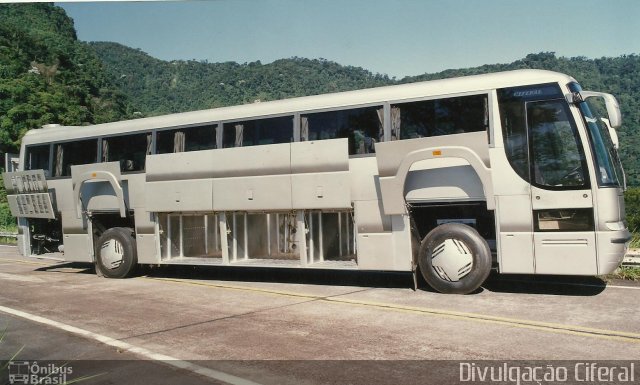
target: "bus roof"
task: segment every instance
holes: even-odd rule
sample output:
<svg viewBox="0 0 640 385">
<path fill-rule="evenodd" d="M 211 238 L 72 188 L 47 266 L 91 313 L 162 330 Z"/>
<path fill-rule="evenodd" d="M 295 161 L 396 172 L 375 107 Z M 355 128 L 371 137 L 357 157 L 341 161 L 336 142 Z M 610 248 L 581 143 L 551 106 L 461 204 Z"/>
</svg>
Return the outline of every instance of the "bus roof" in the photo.
<svg viewBox="0 0 640 385">
<path fill-rule="evenodd" d="M 408 100 L 474 92 L 514 86 L 553 82 L 568 83 L 576 80 L 567 75 L 551 71 L 527 69 L 421 82 L 310 96 L 188 112 L 85 126 L 57 126 L 30 130 L 23 139 L 23 144 L 41 143 L 94 137 L 169 128 L 190 126 L 229 121 L 237 121 L 269 116 L 279 116 L 301 112 L 307 112 L 336 109 L 354 108 L 360 106 L 400 102 Z"/>
</svg>

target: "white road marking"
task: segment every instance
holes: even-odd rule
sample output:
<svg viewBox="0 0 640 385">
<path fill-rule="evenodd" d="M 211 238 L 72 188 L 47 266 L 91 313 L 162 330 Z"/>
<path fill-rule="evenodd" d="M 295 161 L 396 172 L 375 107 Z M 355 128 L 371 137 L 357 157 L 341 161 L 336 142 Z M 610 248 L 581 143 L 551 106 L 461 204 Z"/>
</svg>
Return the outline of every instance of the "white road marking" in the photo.
<svg viewBox="0 0 640 385">
<path fill-rule="evenodd" d="M 198 365 L 166 355 L 153 352 L 147 349 L 130 344 L 116 339 L 79 328 L 46 318 L 19 310 L 0 305 L 0 311 L 5 313 L 69 332 L 86 338 L 95 340 L 107 345 L 126 351 L 151 360 L 160 361 L 165 364 L 169 365 L 201 375 L 215 380 L 234 385 L 259 385 L 258 383 L 226 373 Z"/>
</svg>

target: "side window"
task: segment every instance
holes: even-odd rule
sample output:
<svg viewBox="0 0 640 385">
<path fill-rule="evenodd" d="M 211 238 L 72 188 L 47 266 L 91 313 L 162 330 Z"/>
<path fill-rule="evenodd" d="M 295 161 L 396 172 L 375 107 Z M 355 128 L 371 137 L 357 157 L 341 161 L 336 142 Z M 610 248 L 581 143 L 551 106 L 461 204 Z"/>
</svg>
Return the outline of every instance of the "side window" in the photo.
<svg viewBox="0 0 640 385">
<path fill-rule="evenodd" d="M 71 166 L 85 164 L 89 164 L 97 162 L 97 155 L 98 143 L 97 139 L 91 139 L 57 144 L 54 146 L 55 150 L 54 157 L 54 177 L 62 177 L 71 176 Z"/>
<path fill-rule="evenodd" d="M 144 171 L 145 167 L 145 161 L 146 155 L 151 153 L 151 133 L 143 133 L 141 134 L 126 135 L 120 136 L 103 138 L 102 143 L 102 162 L 120 161 L 121 172 Z"/>
<path fill-rule="evenodd" d="M 156 153 L 160 154 L 190 151 L 205 150 L 216 148 L 216 134 L 215 130 L 218 125 L 208 125 L 206 126 L 189 127 L 179 129 L 158 131 L 156 138 Z"/>
<path fill-rule="evenodd" d="M 42 145 L 28 146 L 26 150 L 25 165 L 25 170 L 37 170 L 41 169 L 44 170 L 46 176 L 49 176 L 49 168 L 50 148 L 50 144 Z"/>
<path fill-rule="evenodd" d="M 528 142 L 526 121 L 525 104 L 521 99 L 509 97 L 505 92 L 499 92 L 500 115 L 503 133 L 504 146 L 507 157 L 512 167 L 520 177 L 527 181 L 530 181 L 529 173 L 528 150 Z"/>
<path fill-rule="evenodd" d="M 498 89 L 498 97 L 505 152 L 512 167 L 523 179 L 535 185 L 548 189 L 579 188 L 588 186 L 586 162 L 582 145 L 563 94 L 558 84 L 550 83 L 519 87 Z"/>
<path fill-rule="evenodd" d="M 578 187 L 585 186 L 586 180 L 586 162 L 583 149 L 576 129 L 569 118 L 568 107 L 565 100 L 559 100 L 532 102 L 527 103 L 527 121 L 530 132 L 531 148 L 531 170 L 535 184 L 548 187 Z"/>
<path fill-rule="evenodd" d="M 382 140 L 383 136 L 383 107 L 381 106 L 345 110 L 324 112 L 319 113 L 303 114 L 301 117 L 301 140 L 320 140 L 338 138 L 348 138 L 349 144 L 349 155 L 360 154 L 374 153 L 375 149 L 374 144 Z"/>
<path fill-rule="evenodd" d="M 293 142 L 293 116 L 285 116 L 283 117 L 270 118 L 227 123 L 223 125 L 223 148 L 236 147 L 240 147 Z"/>
<path fill-rule="evenodd" d="M 485 94 L 432 100 L 393 104 L 391 108 L 391 132 L 392 140 L 401 139 L 407 139 L 436 136 L 479 131 L 486 131 L 488 127 L 488 96 Z"/>
</svg>

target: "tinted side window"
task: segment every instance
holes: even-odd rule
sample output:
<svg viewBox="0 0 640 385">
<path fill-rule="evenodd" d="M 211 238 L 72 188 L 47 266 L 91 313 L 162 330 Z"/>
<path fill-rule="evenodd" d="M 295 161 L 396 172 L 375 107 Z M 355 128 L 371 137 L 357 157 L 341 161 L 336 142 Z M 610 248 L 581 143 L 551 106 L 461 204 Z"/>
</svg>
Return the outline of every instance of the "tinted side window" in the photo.
<svg viewBox="0 0 640 385">
<path fill-rule="evenodd" d="M 479 131 L 486 131 L 488 127 L 488 95 L 474 95 L 468 96 L 394 104 L 391 109 L 391 129 L 392 139 L 407 139 L 436 136 Z"/>
<path fill-rule="evenodd" d="M 383 138 L 383 107 L 366 107 L 363 108 L 307 114 L 301 116 L 301 140 L 318 140 L 338 138 L 348 138 L 349 142 L 349 154 L 366 154 L 375 152 L 374 144 Z"/>
<path fill-rule="evenodd" d="M 540 100 L 562 98 L 562 92 L 557 84 L 541 84 L 532 86 L 508 88 L 498 90 L 498 99 L 505 151 L 509 162 L 518 175 L 528 182 L 530 181 L 529 158 L 529 140 L 527 130 L 527 120 L 526 103 L 530 101 L 536 101 Z"/>
<path fill-rule="evenodd" d="M 145 161 L 146 155 L 150 153 L 151 149 L 151 133 L 144 133 L 142 134 L 137 134 L 103 138 L 102 143 L 102 162 L 120 161 L 121 172 L 144 171 L 145 167 Z"/>
<path fill-rule="evenodd" d="M 160 154 L 165 153 L 169 153 L 212 149 L 216 148 L 216 135 L 215 131 L 216 125 L 209 125 L 205 126 L 190 127 L 178 129 L 158 131 L 156 138 L 156 153 Z"/>
<path fill-rule="evenodd" d="M 87 140 L 55 144 L 54 163 L 54 177 L 71 176 L 71 166 L 85 164 L 89 164 L 97 162 L 97 155 L 98 143 L 97 139 L 93 139 Z"/>
<path fill-rule="evenodd" d="M 293 116 L 286 116 L 284 117 L 270 118 L 229 123 L 225 123 L 223 127 L 223 146 L 224 148 L 285 143 L 293 141 Z"/>
<path fill-rule="evenodd" d="M 26 148 L 25 166 L 25 170 L 36 170 L 41 169 L 45 171 L 45 175 L 49 176 L 49 168 L 50 148 L 50 144 L 44 145 L 30 146 Z"/>
</svg>

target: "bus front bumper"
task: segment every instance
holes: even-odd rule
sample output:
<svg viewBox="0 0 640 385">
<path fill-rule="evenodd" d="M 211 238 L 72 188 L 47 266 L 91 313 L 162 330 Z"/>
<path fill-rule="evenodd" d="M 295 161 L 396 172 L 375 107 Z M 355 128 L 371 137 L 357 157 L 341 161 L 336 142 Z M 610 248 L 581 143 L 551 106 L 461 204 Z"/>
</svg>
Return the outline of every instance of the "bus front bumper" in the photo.
<svg viewBox="0 0 640 385">
<path fill-rule="evenodd" d="M 603 275 L 611 273 L 619 267 L 628 249 L 629 244 L 632 238 L 631 233 L 626 229 L 615 231 L 607 231 L 597 232 L 598 244 L 598 274 Z"/>
</svg>

